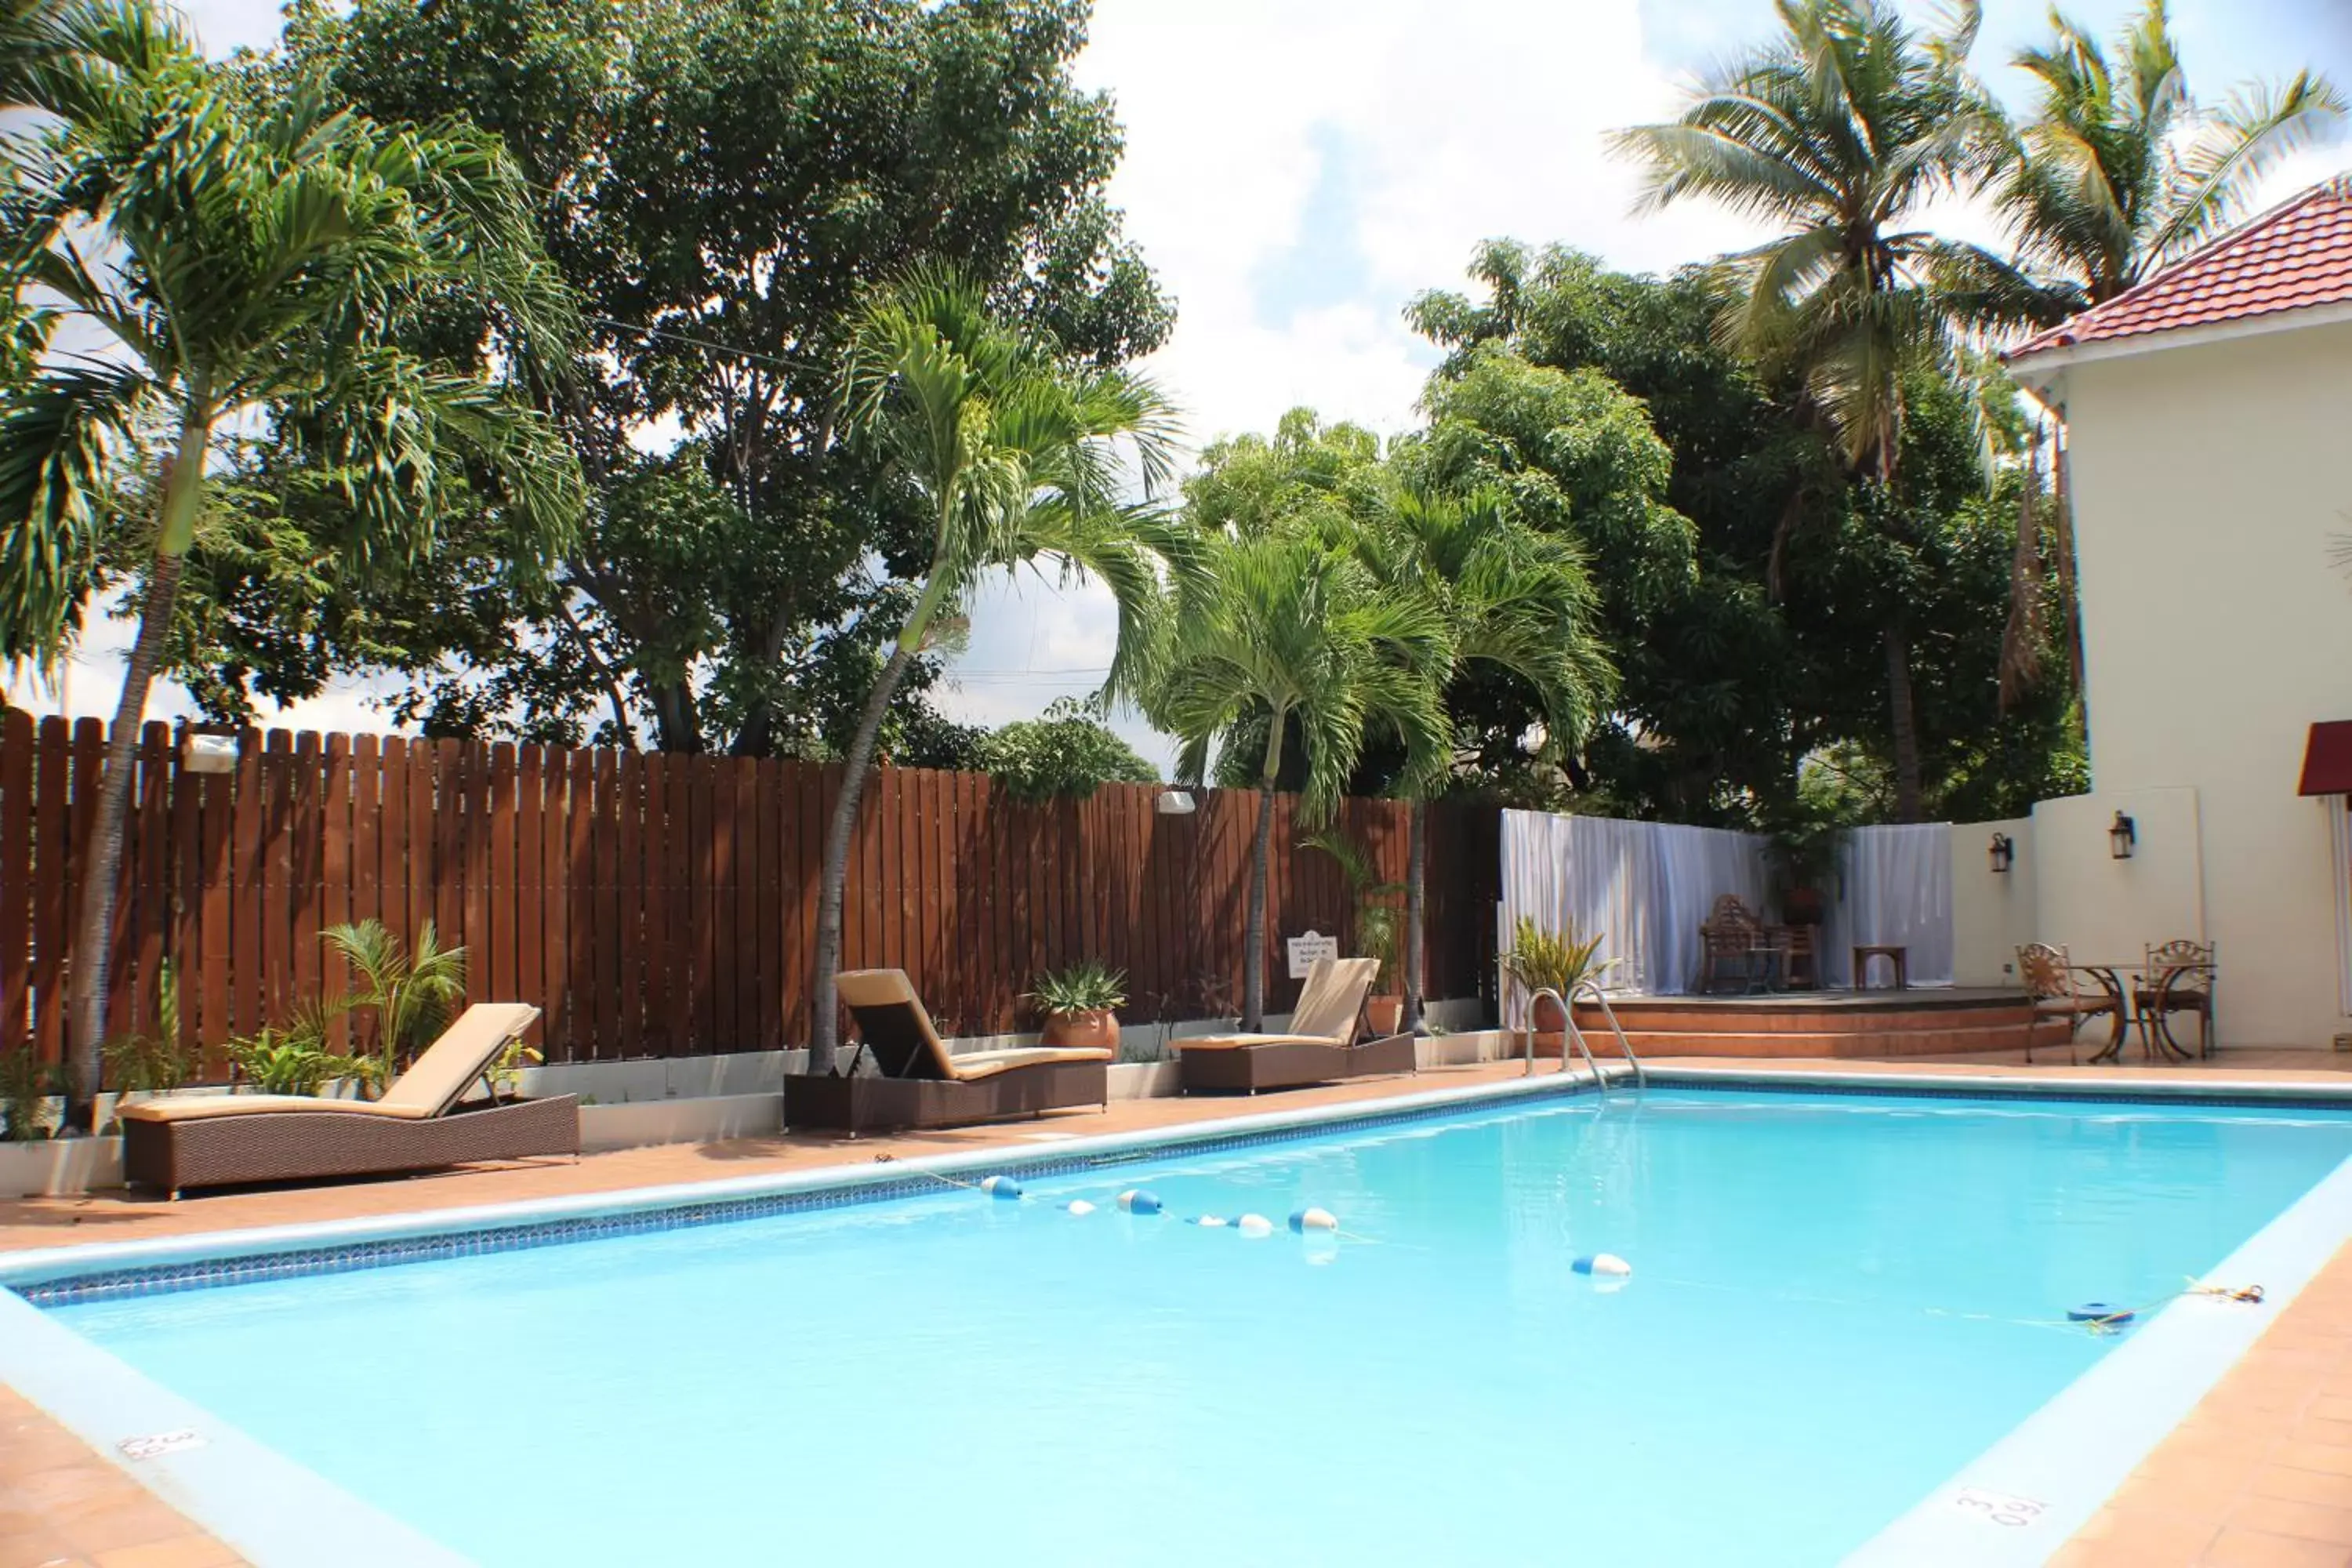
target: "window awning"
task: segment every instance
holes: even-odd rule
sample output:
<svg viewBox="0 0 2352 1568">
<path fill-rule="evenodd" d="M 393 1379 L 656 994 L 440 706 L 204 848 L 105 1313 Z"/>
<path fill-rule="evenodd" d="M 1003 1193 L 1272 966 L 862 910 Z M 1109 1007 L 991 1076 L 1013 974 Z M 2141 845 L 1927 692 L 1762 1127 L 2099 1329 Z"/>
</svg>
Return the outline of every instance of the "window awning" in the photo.
<svg viewBox="0 0 2352 1568">
<path fill-rule="evenodd" d="M 2352 721 L 2316 722 L 2310 726 L 2299 791 L 2300 795 L 2352 795 Z"/>
</svg>

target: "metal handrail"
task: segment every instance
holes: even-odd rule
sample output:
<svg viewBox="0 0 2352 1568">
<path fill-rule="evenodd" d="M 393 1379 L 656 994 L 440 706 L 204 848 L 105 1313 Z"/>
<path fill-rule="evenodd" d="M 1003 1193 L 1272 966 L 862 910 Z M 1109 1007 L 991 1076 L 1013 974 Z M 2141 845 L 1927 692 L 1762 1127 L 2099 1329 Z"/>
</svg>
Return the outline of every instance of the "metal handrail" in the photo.
<svg viewBox="0 0 2352 1568">
<path fill-rule="evenodd" d="M 1559 1005 L 1565 1024 L 1565 1039 L 1573 1041 L 1576 1048 L 1584 1058 L 1593 1075 L 1597 1092 L 1606 1092 L 1607 1079 L 1574 1022 L 1570 1006 L 1556 989 L 1548 986 L 1536 989 L 1528 997 L 1528 1023 L 1525 1034 L 1525 1076 L 1533 1076 L 1535 1069 L 1534 1047 L 1538 1031 L 1535 1026 L 1535 1005 L 1542 997 L 1549 996 Z M 1562 1052 L 1562 1074 L 1566 1075 L 1572 1068 L 1565 1044 Z"/>
<path fill-rule="evenodd" d="M 1637 1089 L 1646 1088 L 1645 1072 L 1607 997 L 1596 981 L 1586 979 L 1573 988 L 1579 997 L 1589 994 L 1591 1000 L 1599 1005 L 1615 1036 L 1622 1053 L 1631 1066 Z M 1573 1028 L 1572 1007 L 1563 1007 L 1570 1016 Z"/>
</svg>

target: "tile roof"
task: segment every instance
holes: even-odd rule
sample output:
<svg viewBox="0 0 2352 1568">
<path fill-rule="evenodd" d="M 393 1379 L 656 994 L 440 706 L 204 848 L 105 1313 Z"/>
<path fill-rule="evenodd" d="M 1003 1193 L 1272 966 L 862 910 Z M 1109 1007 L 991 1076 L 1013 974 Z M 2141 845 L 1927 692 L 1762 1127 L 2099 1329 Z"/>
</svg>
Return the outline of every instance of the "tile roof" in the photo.
<svg viewBox="0 0 2352 1568">
<path fill-rule="evenodd" d="M 2323 305 L 2352 303 L 2352 176 L 2337 176 L 2294 197 L 2140 282 L 2133 288 L 2032 338 L 2004 356 L 2012 363 L 2056 349 L 2234 321 Z"/>
</svg>

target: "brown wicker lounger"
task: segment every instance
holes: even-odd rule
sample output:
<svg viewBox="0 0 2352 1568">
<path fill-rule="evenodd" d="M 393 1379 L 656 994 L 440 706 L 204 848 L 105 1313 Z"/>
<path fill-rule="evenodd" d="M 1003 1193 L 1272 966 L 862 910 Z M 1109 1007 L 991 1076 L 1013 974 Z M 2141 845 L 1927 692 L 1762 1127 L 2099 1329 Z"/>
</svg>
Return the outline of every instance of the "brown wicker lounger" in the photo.
<svg viewBox="0 0 2352 1568">
<path fill-rule="evenodd" d="M 1366 996 L 1379 968 L 1376 959 L 1318 960 L 1311 969 L 1292 1017 L 1293 1033 L 1205 1037 L 1175 1039 L 1182 1090 L 1227 1090 L 1257 1093 L 1260 1089 L 1291 1088 L 1355 1077 L 1414 1072 L 1417 1067 L 1414 1037 L 1405 1033 L 1355 1044 Z"/>
<path fill-rule="evenodd" d="M 952 1127 L 1107 1102 L 1109 1049 L 1030 1047 L 954 1054 L 946 1047 L 903 970 L 881 969 L 841 973 L 837 980 L 839 994 L 856 1021 L 862 1042 L 845 1074 L 787 1074 L 783 1110 L 788 1128 L 855 1132 Z M 881 1076 L 857 1074 L 858 1058 L 870 1053 Z"/>
<path fill-rule="evenodd" d="M 459 1106 L 460 1096 L 488 1074 L 504 1048 L 539 1016 L 539 1008 L 522 1004 L 478 1004 L 469 1007 L 376 1101 L 343 1101 L 313 1097 L 229 1094 L 135 1103 L 121 1109 L 126 1180 L 177 1197 L 184 1190 L 215 1185 L 411 1172 L 470 1162 L 579 1153 L 580 1142 L 577 1097 Z"/>
</svg>

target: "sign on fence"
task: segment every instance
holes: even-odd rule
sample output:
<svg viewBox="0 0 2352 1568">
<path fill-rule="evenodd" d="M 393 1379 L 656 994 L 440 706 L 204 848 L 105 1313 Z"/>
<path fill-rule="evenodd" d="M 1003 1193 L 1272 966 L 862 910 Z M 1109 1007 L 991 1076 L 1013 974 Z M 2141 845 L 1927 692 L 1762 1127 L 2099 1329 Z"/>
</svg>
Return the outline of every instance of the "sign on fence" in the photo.
<svg viewBox="0 0 2352 1568">
<path fill-rule="evenodd" d="M 1288 975 L 1294 979 L 1305 979 L 1317 959 L 1336 959 L 1339 955 L 1339 943 L 1336 936 L 1321 935 L 1310 929 L 1299 936 L 1287 939 L 1286 942 L 1288 957 Z"/>
</svg>

